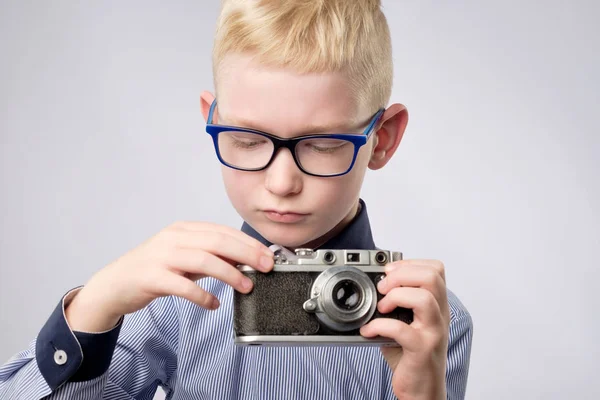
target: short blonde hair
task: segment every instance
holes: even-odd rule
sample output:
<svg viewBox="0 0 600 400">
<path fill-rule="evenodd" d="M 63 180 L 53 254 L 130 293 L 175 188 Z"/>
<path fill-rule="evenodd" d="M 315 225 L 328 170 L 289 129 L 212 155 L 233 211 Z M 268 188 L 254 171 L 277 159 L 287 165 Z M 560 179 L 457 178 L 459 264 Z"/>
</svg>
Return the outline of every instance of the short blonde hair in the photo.
<svg viewBox="0 0 600 400">
<path fill-rule="evenodd" d="M 213 73 L 217 89 L 218 74 L 222 60 L 228 53 L 249 53 L 256 57 L 261 64 L 277 67 L 289 67 L 300 73 L 342 72 L 347 75 L 350 89 L 360 103 L 374 109 L 387 106 L 391 93 L 393 74 L 391 40 L 387 21 L 381 9 L 380 0 L 222 0 L 221 14 L 218 20 L 213 53 Z"/>
</svg>

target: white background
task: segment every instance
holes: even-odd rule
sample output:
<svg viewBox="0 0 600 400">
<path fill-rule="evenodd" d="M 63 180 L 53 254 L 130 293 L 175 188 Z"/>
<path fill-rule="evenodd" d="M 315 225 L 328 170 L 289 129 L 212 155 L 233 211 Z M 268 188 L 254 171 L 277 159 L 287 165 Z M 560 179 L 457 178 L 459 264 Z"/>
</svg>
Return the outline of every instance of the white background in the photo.
<svg viewBox="0 0 600 400">
<path fill-rule="evenodd" d="M 597 2 L 520 1 L 474 2 L 390 1 L 384 2 L 392 33 L 395 62 L 395 83 L 392 101 L 406 104 L 411 118 L 398 154 L 384 170 L 368 173 L 362 196 L 367 201 L 377 246 L 404 251 L 406 258 L 437 258 L 446 263 L 449 287 L 459 295 L 474 317 L 475 331 L 467 398 L 472 399 L 600 399 L 597 376 L 600 366 L 598 306 L 600 232 L 599 31 Z M 92 273 L 176 219 L 207 220 L 238 227 L 242 222 L 229 204 L 220 180 L 220 170 L 199 111 L 199 92 L 212 87 L 210 55 L 218 1 L 177 1 L 79 2 L 1 1 L 0 10 L 0 361 L 27 347 L 66 290 L 85 282 Z"/>
</svg>

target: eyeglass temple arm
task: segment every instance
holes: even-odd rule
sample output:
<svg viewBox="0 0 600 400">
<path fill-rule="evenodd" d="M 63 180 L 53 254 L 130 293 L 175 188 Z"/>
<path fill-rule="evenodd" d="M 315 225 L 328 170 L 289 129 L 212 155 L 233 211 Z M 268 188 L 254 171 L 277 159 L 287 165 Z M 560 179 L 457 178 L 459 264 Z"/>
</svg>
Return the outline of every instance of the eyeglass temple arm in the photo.
<svg viewBox="0 0 600 400">
<path fill-rule="evenodd" d="M 210 107 L 208 116 L 207 120 L 207 124 L 211 124 L 213 123 L 213 119 L 214 111 L 216 107 L 217 102 L 216 99 L 214 99 Z"/>
<path fill-rule="evenodd" d="M 365 131 L 367 136 L 369 136 L 372 132 L 373 134 L 374 129 L 379 122 L 381 118 L 381 117 L 385 111 L 385 108 L 381 108 L 376 114 L 370 124 Z"/>
</svg>

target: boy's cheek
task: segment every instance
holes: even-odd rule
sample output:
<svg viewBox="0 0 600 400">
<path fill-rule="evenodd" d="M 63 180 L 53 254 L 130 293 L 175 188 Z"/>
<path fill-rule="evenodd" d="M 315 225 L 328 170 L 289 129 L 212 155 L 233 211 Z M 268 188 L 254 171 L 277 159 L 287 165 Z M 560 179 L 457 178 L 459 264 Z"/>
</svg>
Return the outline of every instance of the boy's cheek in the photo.
<svg viewBox="0 0 600 400">
<path fill-rule="evenodd" d="M 230 200 L 234 207 L 240 211 L 238 207 L 245 206 L 246 209 L 257 205 L 252 203 L 254 199 L 253 193 L 260 189 L 262 184 L 258 178 L 258 174 L 235 170 L 227 167 L 223 167 L 222 176 L 225 189 Z"/>
<path fill-rule="evenodd" d="M 262 187 L 262 181 L 259 177 L 263 174 L 260 172 L 255 172 L 241 171 L 222 166 L 222 175 L 223 181 L 227 190 L 239 192 L 244 192 L 261 185 Z"/>
</svg>

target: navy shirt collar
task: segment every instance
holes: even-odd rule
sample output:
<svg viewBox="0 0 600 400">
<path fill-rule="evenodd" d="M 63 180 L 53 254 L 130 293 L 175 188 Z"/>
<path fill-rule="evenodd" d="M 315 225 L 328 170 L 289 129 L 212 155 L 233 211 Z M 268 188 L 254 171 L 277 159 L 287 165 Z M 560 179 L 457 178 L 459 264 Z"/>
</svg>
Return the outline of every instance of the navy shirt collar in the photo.
<svg viewBox="0 0 600 400">
<path fill-rule="evenodd" d="M 319 247 L 325 249 L 357 249 L 372 250 L 376 249 L 373 238 L 367 212 L 366 205 L 362 199 L 359 199 L 360 205 L 358 213 L 352 221 L 336 236 L 332 238 Z M 273 245 L 262 236 L 246 222 L 244 222 L 241 229 L 243 232 L 256 239 L 267 246 Z"/>
</svg>

